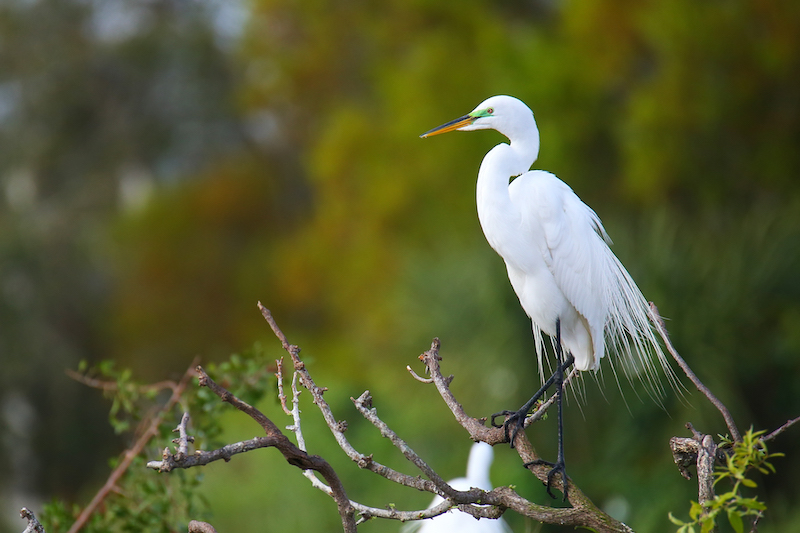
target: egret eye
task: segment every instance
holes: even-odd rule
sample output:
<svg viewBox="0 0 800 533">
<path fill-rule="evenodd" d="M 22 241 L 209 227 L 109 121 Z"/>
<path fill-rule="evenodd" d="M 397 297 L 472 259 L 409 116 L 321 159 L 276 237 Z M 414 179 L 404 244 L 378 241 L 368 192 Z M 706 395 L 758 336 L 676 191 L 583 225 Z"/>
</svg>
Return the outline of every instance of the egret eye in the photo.
<svg viewBox="0 0 800 533">
<path fill-rule="evenodd" d="M 490 108 L 487 109 L 487 113 L 490 115 L 494 113 L 494 109 L 490 107 Z"/>
</svg>

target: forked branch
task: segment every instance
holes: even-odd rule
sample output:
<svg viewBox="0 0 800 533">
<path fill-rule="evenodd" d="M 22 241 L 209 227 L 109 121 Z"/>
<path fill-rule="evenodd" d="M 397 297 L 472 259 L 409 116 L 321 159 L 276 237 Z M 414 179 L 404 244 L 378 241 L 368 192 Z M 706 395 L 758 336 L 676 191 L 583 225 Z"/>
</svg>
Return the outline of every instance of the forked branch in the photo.
<svg viewBox="0 0 800 533">
<path fill-rule="evenodd" d="M 302 386 L 308 390 L 340 447 L 359 467 L 368 469 L 399 484 L 438 494 L 445 498 L 445 502 L 434 508 L 421 511 L 387 511 L 367 507 L 355 502 L 350 502 L 362 514 L 362 520 L 375 516 L 405 520 L 435 516 L 455 506 L 475 516 L 497 517 L 506 509 L 511 509 L 518 513 L 544 523 L 589 527 L 601 532 L 631 532 L 630 528 L 602 512 L 575 486 L 570 492 L 571 508 L 554 508 L 533 503 L 522 497 L 509 487 L 501 487 L 488 492 L 477 489 L 458 491 L 451 487 L 378 417 L 368 390 L 353 402 L 360 413 L 399 449 L 428 479 L 422 479 L 397 472 L 376 462 L 372 457 L 357 452 L 344 436 L 347 423 L 337 421 L 323 397 L 324 389 L 315 384 L 303 362 L 299 358 L 300 348 L 289 343 L 269 311 L 259 303 L 262 314 L 291 358 Z M 439 341 L 435 338 L 430 349 L 420 356 L 430 371 L 430 380 L 417 377 L 422 382 L 433 383 L 457 420 L 467 431 L 472 439 L 486 442 L 493 445 L 505 441 L 502 428 L 487 428 L 484 419 L 469 417 L 448 387 L 452 377 L 445 378 L 440 370 Z M 524 433 L 520 432 L 517 437 L 516 449 L 524 463 L 534 462 L 538 457 Z M 530 465 L 530 469 L 541 481 L 546 482 L 548 467 L 540 465 Z M 551 402 L 541 406 L 538 416 L 549 406 Z M 494 509 L 473 505 L 477 503 L 494 506 Z M 295 427 L 299 427 L 299 418 L 295 417 Z"/>
</svg>

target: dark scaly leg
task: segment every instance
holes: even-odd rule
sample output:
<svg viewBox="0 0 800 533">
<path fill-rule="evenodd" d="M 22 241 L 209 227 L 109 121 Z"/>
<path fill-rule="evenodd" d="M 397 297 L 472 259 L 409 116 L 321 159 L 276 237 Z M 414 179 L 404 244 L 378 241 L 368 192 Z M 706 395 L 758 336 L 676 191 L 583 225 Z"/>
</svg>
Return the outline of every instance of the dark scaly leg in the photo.
<svg viewBox="0 0 800 533">
<path fill-rule="evenodd" d="M 563 379 L 563 371 L 574 363 L 574 357 L 570 354 L 567 359 L 542 386 L 519 410 L 515 411 L 505 410 L 491 415 L 491 425 L 494 427 L 503 427 L 506 440 L 511 443 L 511 448 L 514 448 L 514 442 L 517 434 L 523 427 L 526 416 L 536 402 L 540 399 L 544 392 L 556 382 L 560 371 Z M 494 420 L 499 417 L 507 417 L 502 426 Z M 511 428 L 511 432 L 509 434 L 509 428 Z"/>
<path fill-rule="evenodd" d="M 564 370 L 567 365 L 562 365 L 562 352 L 560 326 L 560 322 L 558 319 L 556 323 L 557 338 L 556 355 L 558 366 L 554 375 L 555 379 L 558 409 L 558 452 L 557 461 L 553 463 L 539 459 L 525 465 L 526 467 L 533 464 L 544 464 L 552 467 L 547 476 L 547 492 L 552 498 L 556 498 L 551 491 L 551 487 L 553 479 L 556 474 L 560 474 L 563 486 L 563 496 L 562 501 L 566 501 L 568 493 L 568 482 L 565 467 L 563 431 L 563 411 L 562 407 L 563 395 Z M 574 359 L 571 353 L 567 359 L 571 365 Z"/>
</svg>

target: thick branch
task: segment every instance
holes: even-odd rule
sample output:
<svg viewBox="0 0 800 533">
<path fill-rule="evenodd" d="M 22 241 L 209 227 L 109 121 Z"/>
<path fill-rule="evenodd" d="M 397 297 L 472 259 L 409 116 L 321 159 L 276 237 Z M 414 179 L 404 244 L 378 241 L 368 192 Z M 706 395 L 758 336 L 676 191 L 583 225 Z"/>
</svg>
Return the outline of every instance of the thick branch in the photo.
<svg viewBox="0 0 800 533">
<path fill-rule="evenodd" d="M 44 528 L 35 516 L 33 512 L 23 507 L 20 512 L 21 518 L 27 520 L 27 524 L 26 528 L 22 533 L 46 533 Z"/>
<path fill-rule="evenodd" d="M 511 509 L 518 513 L 543 523 L 588 527 L 603 532 L 632 532 L 627 525 L 614 519 L 600 510 L 586 497 L 575 483 L 570 479 L 569 501 L 573 508 L 553 508 L 534 504 L 520 496 L 509 487 L 502 487 L 482 495 L 480 503 L 499 506 Z M 486 419 L 477 419 L 468 415 L 449 389 L 449 384 L 452 378 L 445 378 L 442 374 L 439 362 L 441 358 L 439 354 L 440 344 L 438 339 L 434 339 L 429 350 L 422 354 L 420 358 L 428 368 L 432 379 L 439 393 L 457 420 L 467 431 L 473 440 L 486 442 L 492 445 L 505 442 L 505 436 L 502 428 L 489 428 L 484 425 Z M 542 483 L 547 483 L 548 466 L 531 464 L 539 458 L 524 431 L 519 431 L 515 443 L 515 448 L 523 462 Z M 555 487 L 562 489 L 560 476 Z"/>
<path fill-rule="evenodd" d="M 699 497 L 698 501 L 701 505 L 713 500 L 715 496 L 713 475 L 717 452 L 717 446 L 711 435 L 705 435 L 700 442 L 698 450 L 697 466 L 698 474 L 698 493 Z"/>
</svg>

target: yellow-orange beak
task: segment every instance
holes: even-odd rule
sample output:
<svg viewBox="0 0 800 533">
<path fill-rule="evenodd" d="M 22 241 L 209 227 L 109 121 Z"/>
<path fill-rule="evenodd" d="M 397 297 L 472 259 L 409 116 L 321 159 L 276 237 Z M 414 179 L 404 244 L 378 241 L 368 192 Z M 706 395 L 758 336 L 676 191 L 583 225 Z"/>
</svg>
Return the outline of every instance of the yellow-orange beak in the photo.
<svg viewBox="0 0 800 533">
<path fill-rule="evenodd" d="M 468 114 L 461 117 L 434 128 L 423 134 L 419 137 L 424 138 L 435 135 L 446 133 L 471 124 L 476 118 L 469 114 Z"/>
</svg>

